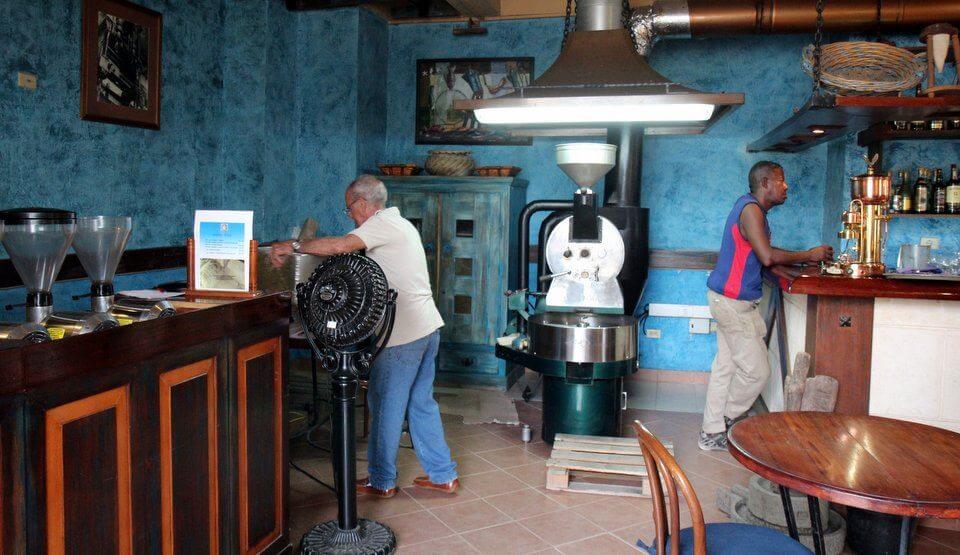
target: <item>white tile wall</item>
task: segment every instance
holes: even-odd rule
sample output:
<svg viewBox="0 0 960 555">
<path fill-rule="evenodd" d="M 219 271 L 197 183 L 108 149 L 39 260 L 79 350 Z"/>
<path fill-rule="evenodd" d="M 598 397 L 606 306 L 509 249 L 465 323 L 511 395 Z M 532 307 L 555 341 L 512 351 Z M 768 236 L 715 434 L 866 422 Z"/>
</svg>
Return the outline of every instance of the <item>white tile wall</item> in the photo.
<svg viewBox="0 0 960 555">
<path fill-rule="evenodd" d="M 960 302 L 895 299 L 877 299 L 875 303 L 870 402 L 870 414 L 919 422 L 960 432 Z"/>
</svg>

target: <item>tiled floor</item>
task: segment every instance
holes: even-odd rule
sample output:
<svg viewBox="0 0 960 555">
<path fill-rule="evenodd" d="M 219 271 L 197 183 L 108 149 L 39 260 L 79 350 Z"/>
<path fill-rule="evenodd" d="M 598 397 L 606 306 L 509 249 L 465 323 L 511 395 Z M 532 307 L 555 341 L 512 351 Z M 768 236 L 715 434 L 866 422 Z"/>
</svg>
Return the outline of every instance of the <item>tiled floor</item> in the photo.
<svg viewBox="0 0 960 555">
<path fill-rule="evenodd" d="M 574 553 L 611 555 L 640 552 L 633 546 L 637 538 L 653 539 L 651 500 L 546 491 L 545 487 L 545 461 L 551 449 L 539 439 L 540 410 L 536 403 L 518 405 L 521 420 L 534 426 L 534 442 L 523 445 L 518 427 L 495 425 L 466 426 L 456 417 L 444 415 L 446 436 L 458 464 L 462 488 L 455 496 L 420 490 L 411 486 L 413 478 L 422 473 L 412 449 L 400 449 L 398 461 L 400 493 L 388 501 L 362 495 L 358 502 L 359 516 L 376 519 L 390 526 L 396 532 L 401 553 L 494 553 L 504 555 L 515 553 Z M 626 422 L 639 419 L 662 439 L 674 441 L 677 458 L 696 490 L 707 522 L 727 521 L 726 515 L 715 507 L 716 488 L 744 482 L 752 475 L 724 452 L 702 452 L 695 443 L 701 416 L 689 413 L 630 410 Z M 336 517 L 337 505 L 333 494 L 293 470 L 290 477 L 291 505 L 291 537 L 295 545 L 311 525 Z M 915 537 L 912 554 L 960 553 L 960 533 L 922 528 Z M 329 482 L 333 480 L 329 459 L 300 443 L 291 449 L 293 458 Z M 358 476 L 365 476 L 365 462 L 358 461 Z M 361 443 L 359 450 L 362 459 L 365 446 Z"/>
</svg>

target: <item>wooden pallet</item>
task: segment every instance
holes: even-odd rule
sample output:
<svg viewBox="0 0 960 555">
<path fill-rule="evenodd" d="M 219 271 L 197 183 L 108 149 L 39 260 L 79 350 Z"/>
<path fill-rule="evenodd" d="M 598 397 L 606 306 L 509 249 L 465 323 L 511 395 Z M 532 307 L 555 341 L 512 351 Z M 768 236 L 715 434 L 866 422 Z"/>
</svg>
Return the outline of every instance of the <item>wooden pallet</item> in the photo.
<svg viewBox="0 0 960 555">
<path fill-rule="evenodd" d="M 550 490 L 637 497 L 650 497 L 651 493 L 641 449 L 636 439 L 611 437 L 556 434 L 551 457 L 548 461 L 546 488 Z M 589 481 L 590 478 L 628 480 L 628 484 Z M 663 443 L 672 455 L 674 446 L 669 442 Z"/>
</svg>

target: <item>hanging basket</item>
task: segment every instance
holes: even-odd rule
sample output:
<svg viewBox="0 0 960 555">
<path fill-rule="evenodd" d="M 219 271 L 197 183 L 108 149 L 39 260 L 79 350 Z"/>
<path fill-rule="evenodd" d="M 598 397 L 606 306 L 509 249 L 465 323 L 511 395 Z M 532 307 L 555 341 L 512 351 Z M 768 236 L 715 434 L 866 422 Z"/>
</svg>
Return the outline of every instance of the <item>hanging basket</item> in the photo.
<svg viewBox="0 0 960 555">
<path fill-rule="evenodd" d="M 871 95 L 896 93 L 913 88 L 924 78 L 926 67 L 922 59 L 907 50 L 886 44 L 873 42 L 838 42 L 822 45 L 821 60 L 821 81 L 823 88 L 832 93 L 844 95 Z M 813 59 L 814 45 L 808 45 L 803 52 L 802 69 L 813 78 Z"/>
</svg>

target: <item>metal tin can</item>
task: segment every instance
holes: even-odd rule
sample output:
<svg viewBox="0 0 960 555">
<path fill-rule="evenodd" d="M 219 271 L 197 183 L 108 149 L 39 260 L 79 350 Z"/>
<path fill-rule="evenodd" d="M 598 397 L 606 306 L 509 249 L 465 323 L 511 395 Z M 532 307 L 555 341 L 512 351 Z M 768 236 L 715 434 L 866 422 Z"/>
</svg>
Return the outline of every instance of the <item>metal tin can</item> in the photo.
<svg viewBox="0 0 960 555">
<path fill-rule="evenodd" d="M 529 443 L 531 440 L 531 428 L 529 424 L 522 424 L 521 429 L 521 438 L 524 443 Z"/>
</svg>

